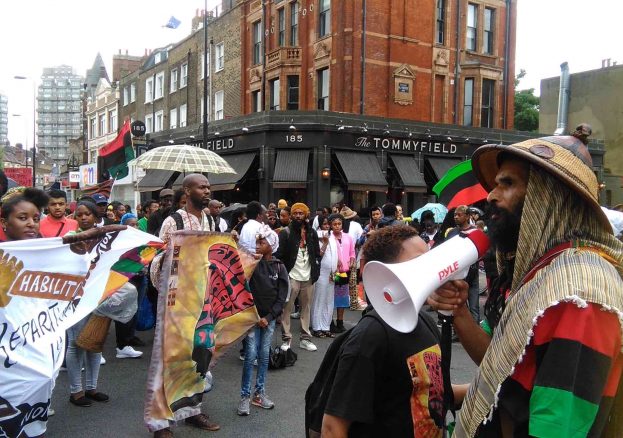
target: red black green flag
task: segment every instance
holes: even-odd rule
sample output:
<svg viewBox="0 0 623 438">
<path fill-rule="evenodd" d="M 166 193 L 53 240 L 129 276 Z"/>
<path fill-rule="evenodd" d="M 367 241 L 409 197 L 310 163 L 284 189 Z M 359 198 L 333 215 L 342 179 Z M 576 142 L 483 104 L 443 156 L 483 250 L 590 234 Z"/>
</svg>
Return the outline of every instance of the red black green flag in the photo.
<svg viewBox="0 0 623 438">
<path fill-rule="evenodd" d="M 437 195 L 439 202 L 447 206 L 448 210 L 454 208 L 460 205 L 470 205 L 483 200 L 489 195 L 477 180 L 472 168 L 471 160 L 467 160 L 456 165 L 450 169 L 432 189 Z"/>
<path fill-rule="evenodd" d="M 132 139 L 130 129 L 130 123 L 128 119 L 119 132 L 116 138 L 99 150 L 98 163 L 98 172 L 100 175 L 99 181 L 109 179 L 103 176 L 105 172 L 108 172 L 109 176 L 115 179 L 120 179 L 125 177 L 129 174 L 128 162 L 134 158 L 134 149 L 132 145 Z"/>
</svg>

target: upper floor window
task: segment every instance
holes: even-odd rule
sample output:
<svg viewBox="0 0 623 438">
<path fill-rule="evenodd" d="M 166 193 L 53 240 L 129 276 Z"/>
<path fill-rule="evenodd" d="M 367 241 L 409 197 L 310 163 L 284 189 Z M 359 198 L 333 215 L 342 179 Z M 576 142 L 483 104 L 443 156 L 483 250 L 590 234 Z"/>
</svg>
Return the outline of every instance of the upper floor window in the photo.
<svg viewBox="0 0 623 438">
<path fill-rule="evenodd" d="M 317 89 L 318 101 L 317 108 L 321 110 L 329 110 L 329 85 L 330 77 L 329 68 L 325 68 L 317 71 Z"/>
<path fill-rule="evenodd" d="M 149 134 L 153 132 L 153 116 L 150 114 L 146 115 L 145 116 L 145 121 L 144 119 L 145 127 L 145 134 Z"/>
<path fill-rule="evenodd" d="M 116 132 L 117 130 L 117 111 L 118 110 L 114 109 L 108 112 L 108 124 L 110 132 Z"/>
<path fill-rule="evenodd" d="M 260 90 L 256 90 L 251 93 L 251 98 L 252 112 L 258 112 L 262 111 L 261 91 Z"/>
<path fill-rule="evenodd" d="M 175 92 L 178 88 L 179 78 L 179 73 L 177 68 L 171 70 L 170 79 L 170 91 L 171 93 Z"/>
<path fill-rule="evenodd" d="M 154 79 L 155 78 L 151 77 L 145 80 L 145 103 L 149 103 L 153 101 L 153 97 L 154 89 L 153 91 L 154 85 Z"/>
<path fill-rule="evenodd" d="M 164 113 L 162 110 L 155 113 L 155 123 L 154 132 L 158 132 L 163 130 L 164 128 Z"/>
<path fill-rule="evenodd" d="M 135 102 L 136 98 L 136 83 L 132 83 L 130 86 L 130 103 L 131 103 Z"/>
<path fill-rule="evenodd" d="M 159 99 L 163 97 L 164 93 L 164 82 L 165 78 L 164 76 L 164 72 L 160 72 L 158 73 L 157 73 L 155 78 L 156 82 L 155 87 L 155 99 Z"/>
<path fill-rule="evenodd" d="M 493 128 L 494 126 L 495 81 L 488 79 L 484 79 L 482 85 L 482 94 L 481 117 L 481 127 L 486 128 Z"/>
<path fill-rule="evenodd" d="M 188 63 L 184 63 L 181 67 L 181 69 L 180 88 L 183 88 L 187 86 L 188 82 Z"/>
<path fill-rule="evenodd" d="M 446 0 L 437 0 L 436 11 L 436 43 L 444 45 L 445 41 L 445 18 Z"/>
<path fill-rule="evenodd" d="M 253 22 L 252 29 L 253 51 L 252 56 L 252 61 L 254 65 L 261 64 L 261 56 L 262 34 L 261 21 Z"/>
<path fill-rule="evenodd" d="M 485 8 L 484 13 L 484 25 L 483 48 L 483 53 L 488 54 L 493 54 L 494 46 L 494 27 L 495 11 L 490 8 Z"/>
<path fill-rule="evenodd" d="M 94 117 L 92 118 L 90 118 L 90 131 L 89 129 L 90 138 L 93 139 L 97 137 L 96 127 L 97 123 L 96 118 Z"/>
<path fill-rule="evenodd" d="M 181 104 L 179 108 L 179 127 L 185 127 L 187 124 L 187 104 Z"/>
<path fill-rule="evenodd" d="M 220 71 L 224 69 L 224 43 L 222 42 L 215 46 L 215 71 Z"/>
<path fill-rule="evenodd" d="M 106 119 L 105 114 L 101 114 L 98 116 L 99 120 L 99 136 L 102 136 L 106 134 L 107 133 L 106 128 Z"/>
<path fill-rule="evenodd" d="M 323 37 L 329 35 L 331 31 L 331 27 L 330 26 L 331 22 L 330 5 L 330 0 L 319 0 L 319 27 L 318 31 L 319 37 Z"/>
<path fill-rule="evenodd" d="M 464 82 L 464 94 L 463 117 L 463 125 L 468 126 L 473 126 L 473 100 L 474 82 L 474 78 L 466 78 Z"/>
<path fill-rule="evenodd" d="M 299 6 L 297 1 L 290 4 L 290 46 L 298 46 L 298 26 Z"/>
<path fill-rule="evenodd" d="M 299 110 L 299 75 L 288 75 L 287 78 L 287 110 Z"/>
<path fill-rule="evenodd" d="M 468 5 L 466 29 L 466 50 L 477 51 L 477 5 L 470 3 Z"/>
<path fill-rule="evenodd" d="M 285 8 L 282 8 L 278 10 L 278 46 L 280 47 L 285 46 L 286 42 L 285 25 L 286 25 L 285 20 Z"/>
<path fill-rule="evenodd" d="M 207 53 L 207 66 L 205 62 L 206 58 L 206 53 L 202 53 L 200 60 L 200 63 L 199 70 L 201 73 L 200 79 L 203 79 L 205 76 L 205 72 L 207 68 L 207 74 L 209 77 L 210 73 L 210 63 L 211 55 L 209 51 Z"/>
<path fill-rule="evenodd" d="M 280 110 L 280 81 L 278 78 L 270 81 L 270 110 Z"/>
<path fill-rule="evenodd" d="M 214 119 L 217 120 L 222 120 L 224 117 L 224 91 L 219 91 L 215 93 L 214 100 Z"/>
<path fill-rule="evenodd" d="M 172 129 L 176 129 L 177 127 L 177 108 L 175 108 L 170 110 L 169 119 L 169 128 Z"/>
<path fill-rule="evenodd" d="M 127 106 L 129 103 L 129 87 L 127 86 L 125 86 L 123 90 L 123 106 Z"/>
</svg>

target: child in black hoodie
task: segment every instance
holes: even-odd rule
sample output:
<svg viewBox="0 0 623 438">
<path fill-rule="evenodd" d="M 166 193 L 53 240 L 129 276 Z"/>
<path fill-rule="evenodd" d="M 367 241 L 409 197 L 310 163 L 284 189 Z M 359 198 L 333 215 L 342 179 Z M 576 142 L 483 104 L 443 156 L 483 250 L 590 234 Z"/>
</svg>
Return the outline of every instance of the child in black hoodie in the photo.
<svg viewBox="0 0 623 438">
<path fill-rule="evenodd" d="M 241 398 L 237 412 L 241 416 L 250 415 L 250 404 L 266 409 L 272 409 L 275 405 L 265 394 L 265 380 L 268 368 L 270 350 L 276 319 L 281 315 L 288 292 L 288 273 L 283 263 L 279 260 L 272 257 L 274 246 L 278 245 L 278 237 L 274 231 L 266 229 L 257 235 L 256 246 L 256 252 L 262 256 L 250 280 L 250 287 L 260 319 L 255 328 L 250 331 L 244 341 L 245 358 L 243 366 L 241 389 Z M 253 368 L 253 364 L 256 358 L 258 363 L 255 390 L 251 398 L 251 384 Z"/>
</svg>

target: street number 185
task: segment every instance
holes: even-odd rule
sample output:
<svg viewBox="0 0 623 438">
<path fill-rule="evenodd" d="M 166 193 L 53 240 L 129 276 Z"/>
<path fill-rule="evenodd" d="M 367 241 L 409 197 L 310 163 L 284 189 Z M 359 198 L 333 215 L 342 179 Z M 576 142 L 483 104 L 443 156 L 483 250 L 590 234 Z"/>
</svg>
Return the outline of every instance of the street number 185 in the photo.
<svg viewBox="0 0 623 438">
<path fill-rule="evenodd" d="M 303 141 L 303 137 L 302 134 L 297 134 L 299 135 L 286 135 L 286 142 L 289 143 L 300 143 Z"/>
</svg>

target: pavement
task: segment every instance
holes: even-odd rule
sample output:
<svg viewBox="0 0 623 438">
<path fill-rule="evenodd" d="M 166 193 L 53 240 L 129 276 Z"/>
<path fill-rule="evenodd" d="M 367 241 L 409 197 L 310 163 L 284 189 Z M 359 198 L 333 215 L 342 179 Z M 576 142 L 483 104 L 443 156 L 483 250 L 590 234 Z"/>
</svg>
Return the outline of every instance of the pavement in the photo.
<svg viewBox="0 0 623 438">
<path fill-rule="evenodd" d="M 214 378 L 214 389 L 204 396 L 203 411 L 222 426 L 219 432 L 202 431 L 180 423 L 173 431 L 179 437 L 205 437 L 209 435 L 216 437 L 256 438 L 267 437 L 304 437 L 304 397 L 306 389 L 313 379 L 325 353 L 332 340 L 312 338 L 319 351 L 311 352 L 300 349 L 297 342 L 291 342 L 298 355 L 298 360 L 294 366 L 279 370 L 269 370 L 266 382 L 266 393 L 275 403 L 275 409 L 266 411 L 251 405 L 251 416 L 241 417 L 235 414 L 239 398 L 242 364 L 238 357 L 238 345 L 233 345 L 212 371 Z M 48 422 L 47 438 L 68 437 L 152 437 L 143 424 L 145 388 L 153 338 L 153 330 L 136 334 L 149 345 L 138 349 L 144 353 L 140 359 L 116 359 L 114 329 L 112 328 L 107 339 L 103 353 L 108 363 L 100 368 L 98 389 L 111 397 L 109 403 L 94 403 L 91 407 L 83 408 L 69 404 L 69 388 L 67 372 L 60 372 L 52 398 L 52 406 L 56 413 Z M 476 368 L 459 343 L 453 343 L 451 373 L 453 383 L 465 383 L 471 380 Z M 361 312 L 347 310 L 345 314 L 345 328 L 353 327 L 361 316 Z M 273 345 L 280 345 L 280 326 L 276 328 Z M 292 332 L 296 335 L 300 327 L 299 320 L 292 320 Z"/>
</svg>

